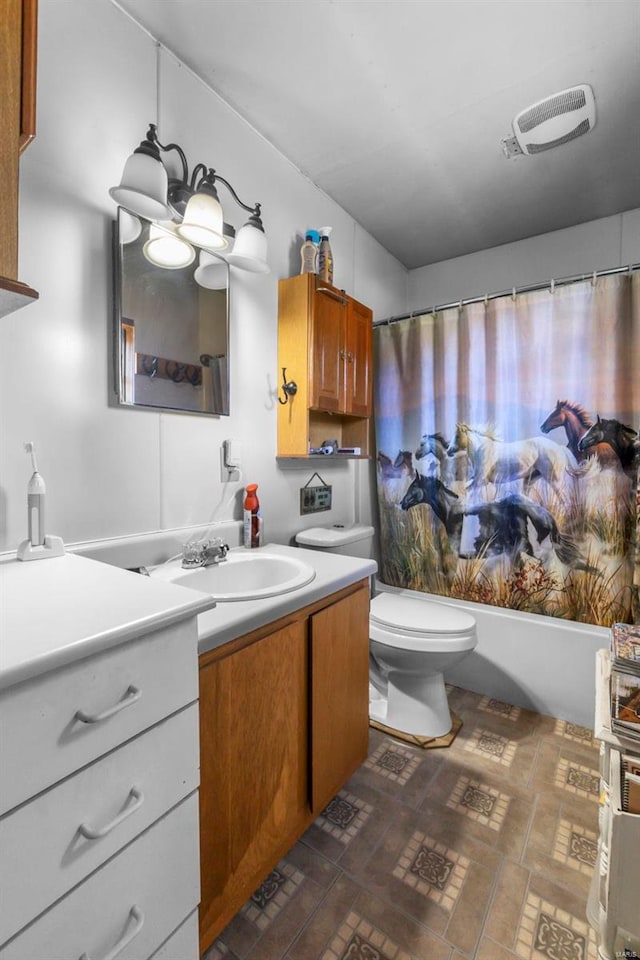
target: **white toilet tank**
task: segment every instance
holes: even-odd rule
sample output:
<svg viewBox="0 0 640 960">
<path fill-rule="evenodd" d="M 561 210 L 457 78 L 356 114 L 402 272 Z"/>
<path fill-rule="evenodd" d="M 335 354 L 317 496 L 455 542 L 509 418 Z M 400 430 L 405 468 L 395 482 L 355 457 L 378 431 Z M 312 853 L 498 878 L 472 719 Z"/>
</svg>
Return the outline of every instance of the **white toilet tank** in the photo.
<svg viewBox="0 0 640 960">
<path fill-rule="evenodd" d="M 308 528 L 297 534 L 295 539 L 298 545 L 309 549 L 323 550 L 342 555 L 372 559 L 373 555 L 373 540 L 374 530 L 372 526 L 355 523 L 350 525 L 335 524 L 330 526 Z"/>
</svg>

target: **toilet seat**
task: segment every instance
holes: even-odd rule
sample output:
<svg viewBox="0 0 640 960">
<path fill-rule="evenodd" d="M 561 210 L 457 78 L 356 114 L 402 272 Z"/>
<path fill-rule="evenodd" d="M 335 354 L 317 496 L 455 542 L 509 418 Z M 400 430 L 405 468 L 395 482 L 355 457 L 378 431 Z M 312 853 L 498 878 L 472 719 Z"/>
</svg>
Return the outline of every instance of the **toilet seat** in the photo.
<svg viewBox="0 0 640 960">
<path fill-rule="evenodd" d="M 421 598 L 413 598 L 390 593 L 382 593 L 371 599 L 370 607 L 370 638 L 389 646 L 418 651 L 459 651 L 471 649 L 476 645 L 476 622 L 472 616 L 456 608 Z"/>
</svg>

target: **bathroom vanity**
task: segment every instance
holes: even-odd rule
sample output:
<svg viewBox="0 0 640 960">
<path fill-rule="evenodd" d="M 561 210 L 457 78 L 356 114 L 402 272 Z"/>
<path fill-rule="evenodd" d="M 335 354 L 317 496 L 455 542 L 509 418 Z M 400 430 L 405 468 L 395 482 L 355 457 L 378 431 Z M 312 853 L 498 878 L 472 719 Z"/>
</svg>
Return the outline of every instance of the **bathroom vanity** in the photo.
<svg viewBox="0 0 640 960">
<path fill-rule="evenodd" d="M 129 956 L 142 960 L 196 960 L 366 757 L 368 737 L 368 644 L 369 578 L 377 569 L 373 561 L 270 545 L 262 551 L 238 551 L 238 564 L 271 554 L 283 562 L 313 565 L 312 578 L 282 593 L 252 600 L 215 603 L 212 595 L 171 581 L 171 577 L 145 577 L 84 557 L 69 555 L 32 563 L 0 562 L 2 648 L 0 663 L 0 844 L 10 869 L 0 880 L 0 960 L 61 960 Z"/>
<path fill-rule="evenodd" d="M 201 866 L 200 949 L 204 951 L 365 758 L 368 744 L 368 646 L 369 580 L 361 580 L 200 655 L 201 829 Z"/>
<path fill-rule="evenodd" d="M 198 958 L 197 929 L 198 877 L 198 731 L 197 614 L 212 607 L 211 597 L 170 584 L 159 583 L 114 567 L 69 554 L 28 564 L 10 560 L 0 564 L 2 648 L 0 662 L 0 843 L 6 868 L 0 878 L 0 959 L 5 960 L 63 960 L 120 955 L 131 944 L 129 955 L 140 959 Z"/>
</svg>

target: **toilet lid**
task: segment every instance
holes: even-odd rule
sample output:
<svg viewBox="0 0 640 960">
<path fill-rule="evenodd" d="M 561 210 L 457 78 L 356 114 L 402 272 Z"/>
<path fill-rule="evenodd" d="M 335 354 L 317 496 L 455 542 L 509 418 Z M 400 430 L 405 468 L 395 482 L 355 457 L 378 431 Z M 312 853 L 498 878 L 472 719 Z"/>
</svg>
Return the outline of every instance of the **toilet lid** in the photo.
<svg viewBox="0 0 640 960">
<path fill-rule="evenodd" d="M 370 619 L 385 626 L 405 632 L 413 632 L 427 636 L 434 634 L 442 636 L 449 634 L 458 636 L 475 631 L 476 621 L 472 616 L 459 609 L 449 605 L 390 593 L 382 593 L 371 599 L 370 610 Z"/>
</svg>

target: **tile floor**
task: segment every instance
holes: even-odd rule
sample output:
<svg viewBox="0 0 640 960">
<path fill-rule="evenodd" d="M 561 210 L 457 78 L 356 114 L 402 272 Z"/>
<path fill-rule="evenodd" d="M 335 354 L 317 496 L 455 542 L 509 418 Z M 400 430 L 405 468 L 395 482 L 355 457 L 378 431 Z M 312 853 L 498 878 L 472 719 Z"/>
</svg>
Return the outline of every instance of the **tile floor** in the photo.
<svg viewBox="0 0 640 960">
<path fill-rule="evenodd" d="M 597 960 L 595 938 L 585 919 L 586 900 L 596 855 L 598 800 L 598 747 L 589 730 L 451 686 L 450 704 L 463 720 L 462 729 L 450 749 L 422 751 L 371 729 L 369 757 L 206 952 L 204 960 L 570 960 Z"/>
</svg>

